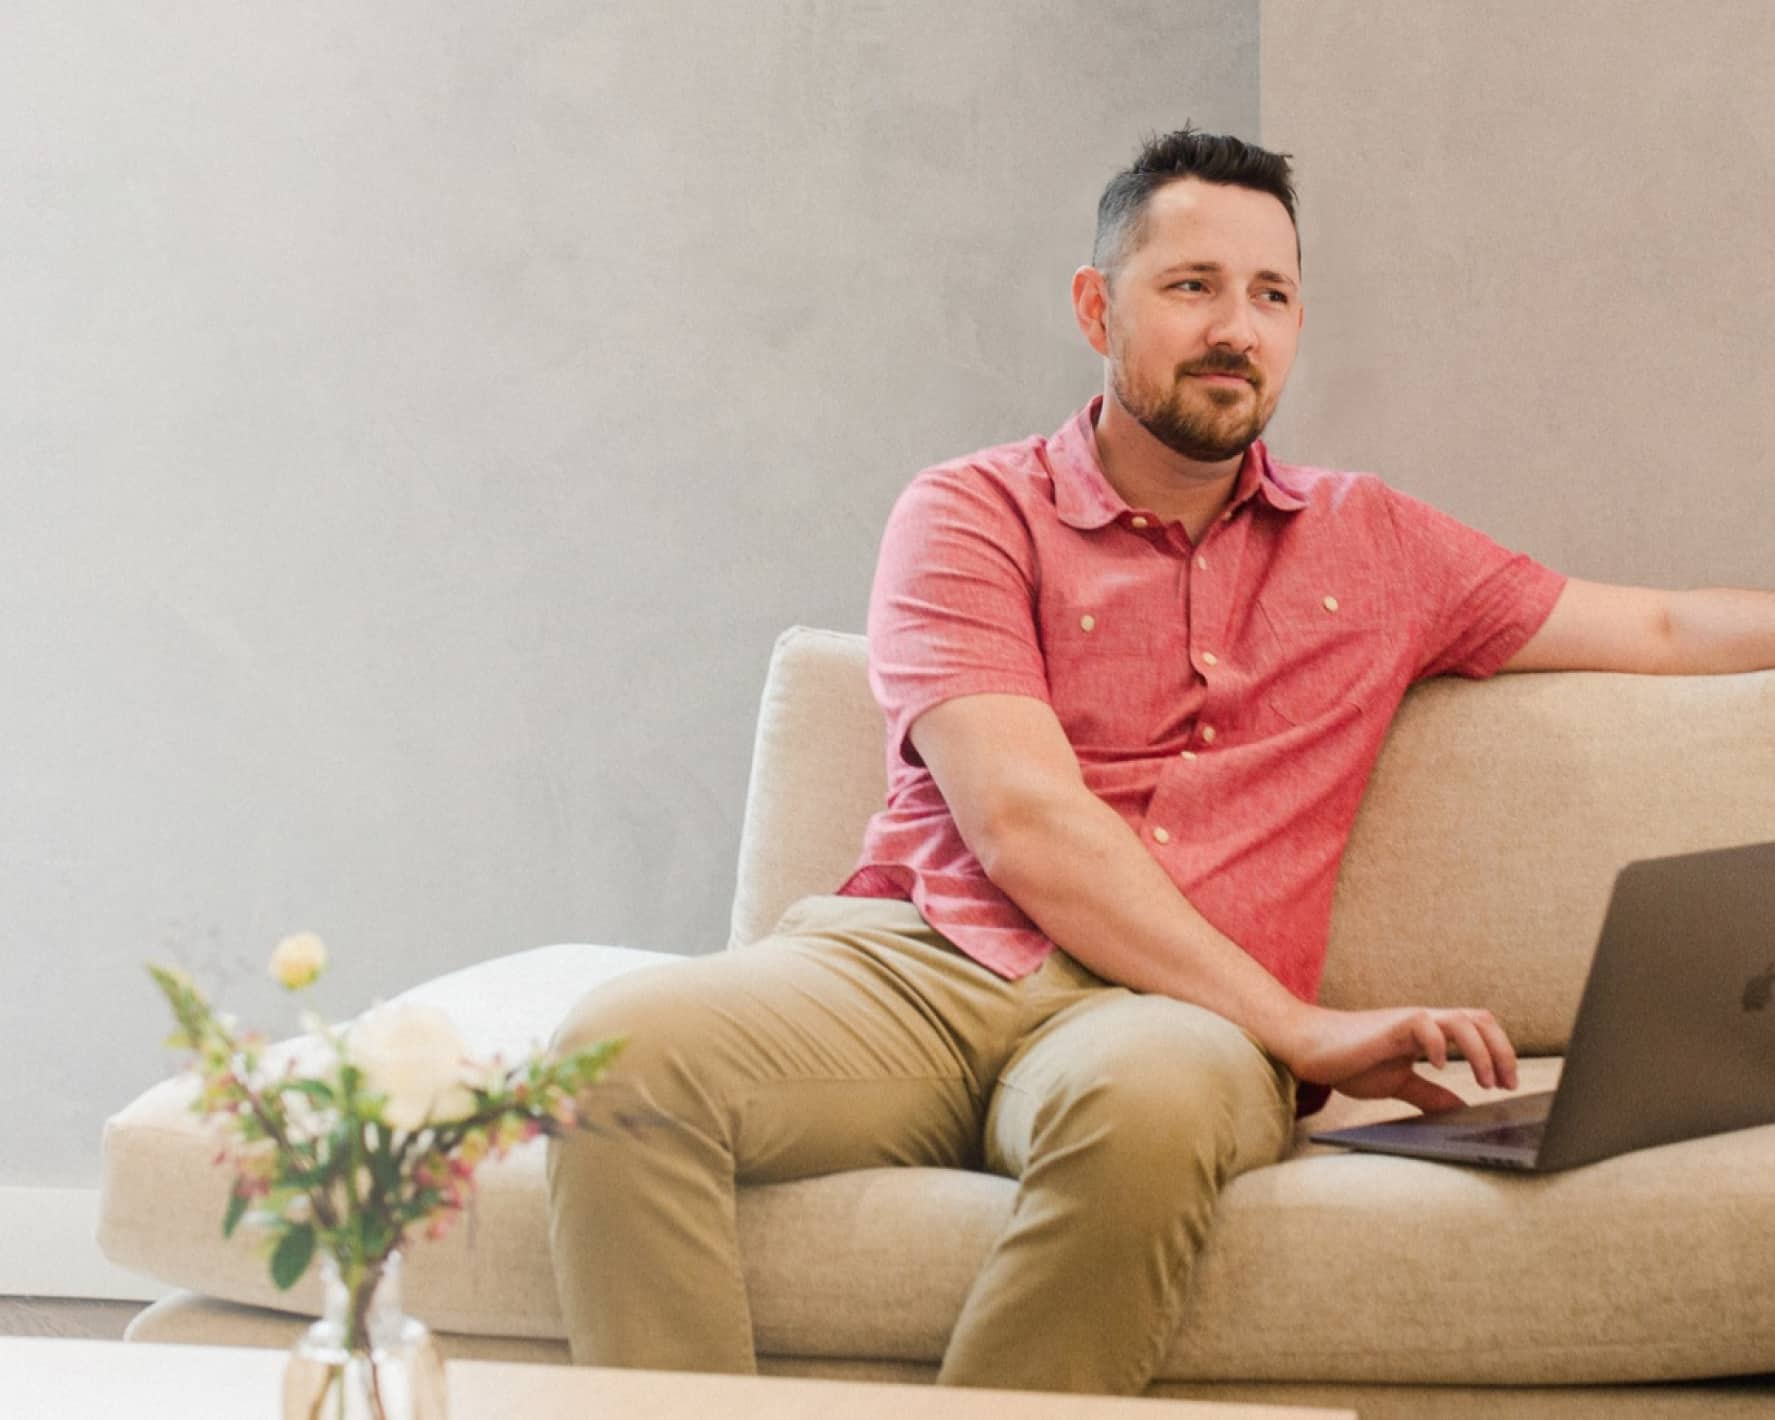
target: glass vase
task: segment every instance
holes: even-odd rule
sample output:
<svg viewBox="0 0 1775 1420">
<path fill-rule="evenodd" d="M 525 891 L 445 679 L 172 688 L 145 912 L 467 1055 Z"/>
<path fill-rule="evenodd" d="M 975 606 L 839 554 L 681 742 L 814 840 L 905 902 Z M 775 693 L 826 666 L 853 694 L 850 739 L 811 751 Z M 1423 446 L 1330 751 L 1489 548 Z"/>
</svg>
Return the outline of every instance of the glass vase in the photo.
<svg viewBox="0 0 1775 1420">
<path fill-rule="evenodd" d="M 401 1254 L 395 1250 L 379 1261 L 366 1264 L 348 1278 L 332 1255 L 321 1253 L 324 1300 L 323 1313 L 294 1346 L 284 1371 L 283 1420 L 446 1420 L 446 1399 L 443 1361 L 426 1325 L 402 1311 Z"/>
</svg>

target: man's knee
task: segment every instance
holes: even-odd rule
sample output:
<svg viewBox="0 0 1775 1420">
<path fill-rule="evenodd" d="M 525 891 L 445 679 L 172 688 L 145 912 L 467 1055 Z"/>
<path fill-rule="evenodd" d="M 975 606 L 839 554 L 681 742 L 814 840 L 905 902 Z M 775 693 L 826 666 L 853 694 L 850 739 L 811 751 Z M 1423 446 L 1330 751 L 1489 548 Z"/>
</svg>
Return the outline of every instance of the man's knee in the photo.
<svg viewBox="0 0 1775 1420">
<path fill-rule="evenodd" d="M 548 1049 L 549 1056 L 557 1060 L 612 1039 L 622 1038 L 625 1046 L 617 1058 L 632 1063 L 636 1038 L 645 1039 L 652 1035 L 658 1018 L 667 1010 L 666 999 L 673 994 L 681 968 L 677 963 L 658 963 L 600 983 L 575 999 L 553 1032 Z"/>
<path fill-rule="evenodd" d="M 1091 1068 L 1056 1094 L 1045 1123 L 1050 1132 L 1090 1141 L 1106 1169 L 1124 1177 L 1188 1170 L 1205 1185 L 1217 1187 L 1225 1180 L 1251 1127 L 1250 1113 L 1261 1112 L 1267 1122 L 1279 1109 L 1273 1066 L 1261 1048 L 1235 1024 L 1202 1009 L 1159 997 L 1142 997 L 1141 1007 L 1116 1024 L 1114 1041 L 1095 1056 Z"/>
<path fill-rule="evenodd" d="M 603 983 L 584 994 L 571 1006 L 548 1047 L 555 1058 L 617 1038 L 624 1044 L 591 1090 L 593 1115 L 613 1112 L 626 1120 L 650 1113 L 714 1127 L 720 1104 L 713 1098 L 707 1065 L 711 1000 L 723 994 L 703 959 L 647 967 Z"/>
</svg>

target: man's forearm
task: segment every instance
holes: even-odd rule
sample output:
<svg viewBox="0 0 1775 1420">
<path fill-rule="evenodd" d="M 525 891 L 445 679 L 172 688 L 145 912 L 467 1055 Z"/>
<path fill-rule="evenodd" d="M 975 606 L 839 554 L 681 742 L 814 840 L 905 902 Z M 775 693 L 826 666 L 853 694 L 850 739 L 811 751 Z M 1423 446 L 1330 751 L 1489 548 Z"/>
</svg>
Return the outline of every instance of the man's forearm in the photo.
<svg viewBox="0 0 1775 1420">
<path fill-rule="evenodd" d="M 1710 588 L 1673 593 L 1668 604 L 1672 673 L 1707 674 L 1741 672 L 1775 667 L 1775 591 Z"/>
<path fill-rule="evenodd" d="M 1099 976 L 1138 991 L 1157 993 L 1201 1005 L 1245 1028 L 1276 1054 L 1298 1020 L 1302 1004 L 1263 967 L 1197 912 L 1116 812 L 1082 785 L 1076 794 L 1031 814 L 1005 833 L 986 866 L 994 882 L 1057 944 Z"/>
</svg>

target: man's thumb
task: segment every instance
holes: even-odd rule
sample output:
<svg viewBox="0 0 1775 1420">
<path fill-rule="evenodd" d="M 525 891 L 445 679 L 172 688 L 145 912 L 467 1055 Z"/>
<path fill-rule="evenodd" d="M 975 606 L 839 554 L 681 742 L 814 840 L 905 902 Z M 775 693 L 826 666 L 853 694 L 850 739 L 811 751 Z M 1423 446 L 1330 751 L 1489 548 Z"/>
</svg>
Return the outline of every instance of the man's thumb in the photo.
<svg viewBox="0 0 1775 1420">
<path fill-rule="evenodd" d="M 1428 1113 L 1439 1112 L 1465 1106 L 1466 1101 L 1448 1089 L 1413 1073 L 1394 1096 Z"/>
</svg>

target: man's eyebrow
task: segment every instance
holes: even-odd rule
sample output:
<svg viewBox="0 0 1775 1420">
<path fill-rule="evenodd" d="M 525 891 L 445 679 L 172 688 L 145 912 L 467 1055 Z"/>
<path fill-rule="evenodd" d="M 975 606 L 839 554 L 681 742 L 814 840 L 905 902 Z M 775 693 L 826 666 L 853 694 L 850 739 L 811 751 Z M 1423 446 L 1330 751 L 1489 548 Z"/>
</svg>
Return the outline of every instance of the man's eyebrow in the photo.
<svg viewBox="0 0 1775 1420">
<path fill-rule="evenodd" d="M 1222 264 L 1216 262 L 1199 261 L 1195 262 L 1174 264 L 1158 274 L 1162 277 L 1183 272 L 1203 272 L 1219 274 L 1225 270 Z M 1294 286 L 1298 286 L 1294 279 L 1277 271 L 1266 269 L 1256 272 L 1256 279 Z"/>
</svg>

